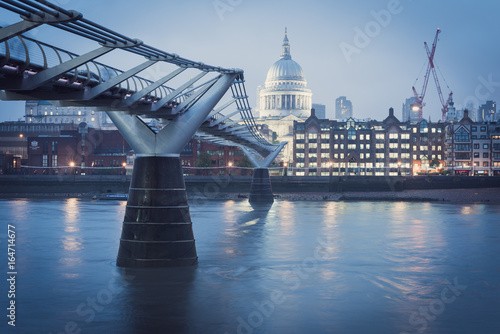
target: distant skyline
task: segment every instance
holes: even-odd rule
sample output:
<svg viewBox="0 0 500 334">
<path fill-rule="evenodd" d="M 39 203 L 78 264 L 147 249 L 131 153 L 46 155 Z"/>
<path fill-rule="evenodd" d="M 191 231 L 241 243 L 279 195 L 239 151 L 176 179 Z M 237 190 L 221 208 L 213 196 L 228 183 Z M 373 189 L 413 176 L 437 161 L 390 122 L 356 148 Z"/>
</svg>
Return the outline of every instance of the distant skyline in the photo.
<svg viewBox="0 0 500 334">
<path fill-rule="evenodd" d="M 334 118 L 335 98 L 345 95 L 353 104 L 355 117 L 381 120 L 387 116 L 389 107 L 394 107 L 396 117 L 401 118 L 402 103 L 413 94 L 411 88 L 418 77 L 415 87 L 420 92 L 424 77 L 427 58 L 423 42 L 431 45 L 438 27 L 442 30 L 435 55 L 441 87 L 446 99 L 450 87 L 454 94 L 455 106 L 459 109 L 472 102 L 476 109 L 488 100 L 500 101 L 500 67 L 498 63 L 500 45 L 496 37 L 500 31 L 500 3 L 494 2 L 409 0 L 359 1 L 266 1 L 190 0 L 175 2 L 149 0 L 146 7 L 143 2 L 127 0 L 58 0 L 53 2 L 65 8 L 80 11 L 87 18 L 128 36 L 140 39 L 150 45 L 198 61 L 217 66 L 242 68 L 245 72 L 246 86 L 251 105 L 255 108 L 256 88 L 263 84 L 269 67 L 279 59 L 284 30 L 287 26 L 292 56 L 303 68 L 308 84 L 313 93 L 313 102 L 326 105 L 327 117 Z M 51 27 L 40 27 L 27 35 L 80 54 L 96 47 L 95 43 L 68 38 L 67 34 Z M 428 85 L 423 114 L 424 118 L 436 121 L 441 118 L 441 107 L 432 76 Z M 24 115 L 24 102 L 0 102 L 0 121 L 16 120 Z M 125 58 L 111 56 L 101 61 L 126 70 L 133 65 Z M 11 24 L 19 20 L 19 16 L 0 9 L 0 25 Z"/>
</svg>

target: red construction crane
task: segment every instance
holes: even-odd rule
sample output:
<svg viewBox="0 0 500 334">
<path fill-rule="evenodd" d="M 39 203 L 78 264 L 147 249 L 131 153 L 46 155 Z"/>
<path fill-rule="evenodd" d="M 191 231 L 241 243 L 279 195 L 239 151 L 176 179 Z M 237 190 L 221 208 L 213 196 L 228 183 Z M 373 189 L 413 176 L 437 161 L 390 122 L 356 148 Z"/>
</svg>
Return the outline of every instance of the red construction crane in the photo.
<svg viewBox="0 0 500 334">
<path fill-rule="evenodd" d="M 438 78 L 435 68 L 434 61 L 434 56 L 438 39 L 438 36 L 441 31 L 438 27 L 435 38 L 430 51 L 426 42 L 424 42 L 428 58 L 428 64 L 421 93 L 419 96 L 414 86 L 412 88 L 416 101 L 411 107 L 413 111 L 418 111 L 419 117 L 420 122 L 423 118 L 422 111 L 422 107 L 425 105 L 423 101 L 426 91 L 429 78 L 429 74 L 432 70 L 433 75 L 442 107 L 442 120 L 445 121 L 446 116 L 451 98 L 453 93 L 451 91 L 446 101 L 444 100 Z"/>
</svg>

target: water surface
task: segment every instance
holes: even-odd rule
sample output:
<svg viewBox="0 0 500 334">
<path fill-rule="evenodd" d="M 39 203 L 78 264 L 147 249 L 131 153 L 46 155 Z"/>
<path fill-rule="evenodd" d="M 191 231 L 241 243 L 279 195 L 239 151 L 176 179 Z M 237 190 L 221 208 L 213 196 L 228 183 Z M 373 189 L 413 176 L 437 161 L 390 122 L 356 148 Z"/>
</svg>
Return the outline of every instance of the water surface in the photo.
<svg viewBox="0 0 500 334">
<path fill-rule="evenodd" d="M 189 268 L 151 269 L 123 269 L 115 266 L 125 202 L 117 201 L 97 201 L 70 198 L 58 200 L 0 200 L 1 225 L 0 240 L 5 255 L 2 266 L 5 277 L 7 272 L 7 224 L 16 225 L 17 276 L 16 291 L 17 319 L 14 331 L 2 314 L 1 332 L 32 333 L 183 333 L 498 333 L 500 329 L 500 207 L 492 205 L 464 205 L 433 203 L 378 202 L 300 202 L 278 201 L 271 207 L 251 207 L 247 201 L 215 201 L 193 200 L 190 204 L 200 265 Z M 2 280 L 0 301 L 4 310 L 8 305 L 6 280 Z"/>
</svg>

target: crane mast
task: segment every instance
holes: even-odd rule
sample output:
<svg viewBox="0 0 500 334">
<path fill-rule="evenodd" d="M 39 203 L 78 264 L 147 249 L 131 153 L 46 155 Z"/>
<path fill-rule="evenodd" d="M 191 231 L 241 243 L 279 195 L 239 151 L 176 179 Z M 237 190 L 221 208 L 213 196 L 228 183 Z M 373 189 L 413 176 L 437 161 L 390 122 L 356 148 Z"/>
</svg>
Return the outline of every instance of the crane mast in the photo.
<svg viewBox="0 0 500 334">
<path fill-rule="evenodd" d="M 450 92 L 447 101 L 444 100 L 441 88 L 439 82 L 435 67 L 434 61 L 434 57 L 438 39 L 439 33 L 441 32 L 438 27 L 433 43 L 430 51 L 428 45 L 425 41 L 424 43 L 427 54 L 428 60 L 428 64 L 421 92 L 419 95 L 414 86 L 412 88 L 414 95 L 416 101 L 411 107 L 413 111 L 418 111 L 419 121 L 423 119 L 422 109 L 425 104 L 423 102 L 425 95 L 428 83 L 429 77 L 430 72 L 432 72 L 442 107 L 442 121 L 445 121 L 446 117 L 446 113 L 448 112 L 449 103 L 451 100 L 453 92 Z"/>
</svg>

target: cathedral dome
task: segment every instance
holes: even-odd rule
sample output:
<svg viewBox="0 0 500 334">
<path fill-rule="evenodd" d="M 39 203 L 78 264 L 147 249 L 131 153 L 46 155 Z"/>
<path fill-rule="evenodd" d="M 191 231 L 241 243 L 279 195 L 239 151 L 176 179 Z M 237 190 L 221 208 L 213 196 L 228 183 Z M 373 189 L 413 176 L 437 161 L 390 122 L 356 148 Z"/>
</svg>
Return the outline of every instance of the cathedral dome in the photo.
<svg viewBox="0 0 500 334">
<path fill-rule="evenodd" d="M 285 36 L 283 40 L 281 58 L 273 64 L 268 71 L 264 86 L 259 86 L 257 92 L 257 109 L 261 117 L 285 117 L 291 115 L 305 118 L 309 117 L 312 103 L 312 94 L 311 90 L 307 88 L 307 82 L 303 71 L 300 65 L 291 58 L 290 47 L 286 29 L 285 30 Z"/>
<path fill-rule="evenodd" d="M 274 81 L 287 80 L 292 80 L 305 81 L 305 77 L 302 69 L 300 65 L 292 59 L 288 59 L 282 58 L 273 64 L 267 73 L 266 82 Z"/>
<path fill-rule="evenodd" d="M 282 49 L 282 53 L 280 59 L 273 64 L 267 73 L 266 82 L 278 81 L 285 80 L 289 80 L 306 81 L 303 71 L 300 65 L 292 59 L 290 51 L 290 46 L 286 31 L 285 32 L 285 36 L 283 42 Z"/>
</svg>

